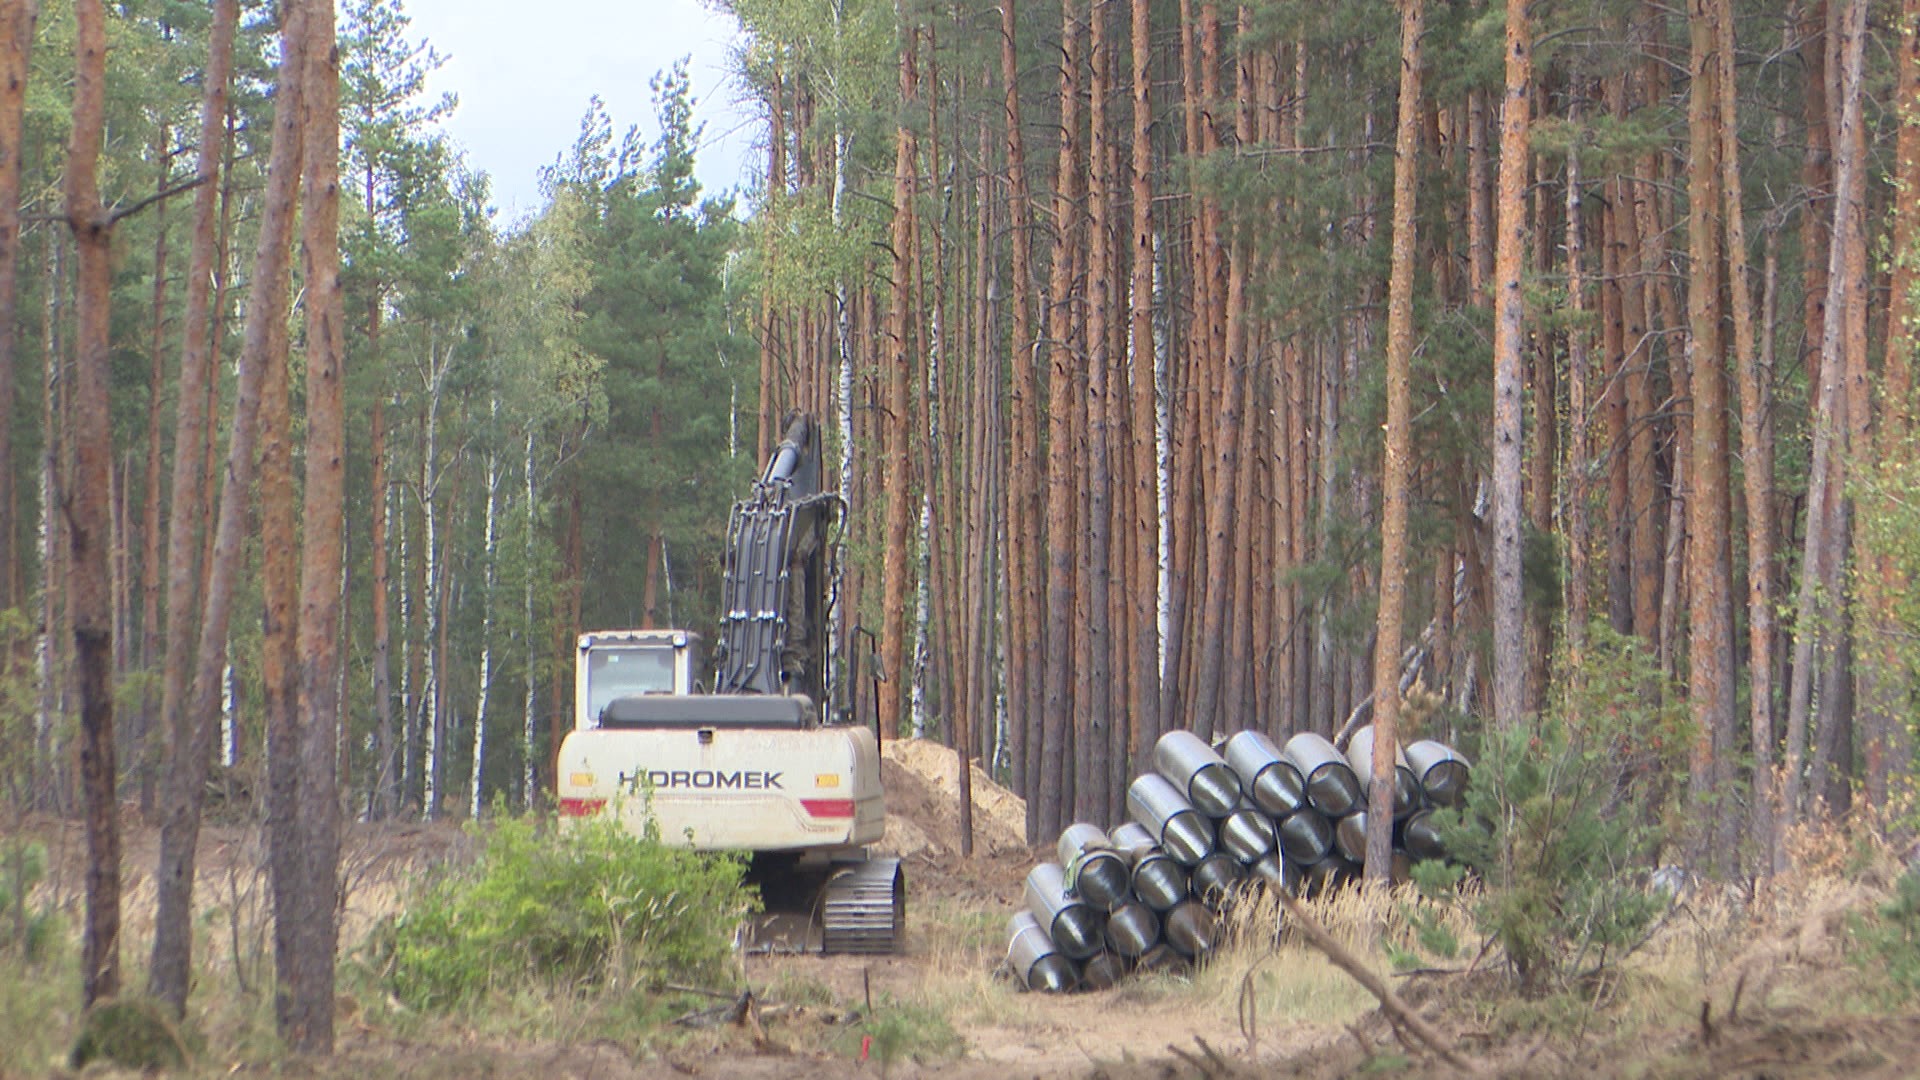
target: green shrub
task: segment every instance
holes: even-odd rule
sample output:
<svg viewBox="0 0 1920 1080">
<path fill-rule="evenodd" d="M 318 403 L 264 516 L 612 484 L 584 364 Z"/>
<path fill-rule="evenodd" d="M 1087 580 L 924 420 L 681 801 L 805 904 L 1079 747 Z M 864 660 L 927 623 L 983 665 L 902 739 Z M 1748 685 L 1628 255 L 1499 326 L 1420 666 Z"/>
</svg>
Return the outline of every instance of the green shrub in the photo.
<svg viewBox="0 0 1920 1080">
<path fill-rule="evenodd" d="M 718 974 L 728 958 L 735 928 L 757 903 L 741 879 L 746 865 L 739 857 L 703 854 L 664 845 L 655 837 L 635 837 L 610 821 L 583 822 L 562 829 L 537 827 L 530 819 L 507 819 L 494 825 L 477 864 L 433 880 L 410 899 L 406 912 L 386 928 L 390 988 L 403 1003 L 422 1008 L 446 1008 L 471 999 L 492 986 L 535 978 L 620 988 L 657 982 L 669 974 L 682 981 Z"/>
<path fill-rule="evenodd" d="M 1477 928 L 1496 944 L 1528 990 L 1551 989 L 1603 969 L 1639 941 L 1667 900 L 1644 889 L 1646 869 L 1658 845 L 1657 810 L 1686 741 L 1682 715 L 1654 692 L 1659 674 L 1641 646 L 1600 626 L 1595 627 L 1580 665 L 1561 665 L 1571 675 L 1556 689 L 1553 706 L 1532 726 L 1487 733 L 1463 810 L 1437 813 L 1443 840 L 1460 865 L 1416 867 L 1416 878 L 1430 894 L 1442 893 L 1468 870 L 1480 880 L 1467 901 Z M 1425 946 L 1444 952 L 1444 942 L 1425 939 Z"/>
<path fill-rule="evenodd" d="M 1920 870 L 1908 870 L 1896 882 L 1894 895 L 1879 907 L 1876 918 L 1854 914 L 1849 920 L 1851 933 L 1848 955 L 1854 964 L 1884 980 L 1882 992 L 1889 1001 L 1898 1004 L 1912 999 L 1920 989 Z"/>
<path fill-rule="evenodd" d="M 29 900 L 32 890 L 43 879 L 46 869 L 46 849 L 41 843 L 15 838 L 0 846 L 0 952 L 12 953 L 31 963 L 42 960 L 56 940 L 60 929 L 57 913 L 50 905 L 34 905 Z"/>
</svg>

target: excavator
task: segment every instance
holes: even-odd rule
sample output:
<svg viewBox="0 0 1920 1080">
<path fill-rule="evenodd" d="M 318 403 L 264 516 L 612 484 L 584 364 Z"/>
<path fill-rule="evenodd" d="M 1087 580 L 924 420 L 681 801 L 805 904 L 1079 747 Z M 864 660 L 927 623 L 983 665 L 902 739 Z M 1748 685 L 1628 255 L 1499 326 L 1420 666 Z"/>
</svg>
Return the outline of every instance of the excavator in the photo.
<svg viewBox="0 0 1920 1080">
<path fill-rule="evenodd" d="M 752 493 L 733 507 L 728 525 L 719 631 L 709 690 L 699 636 L 684 629 L 594 631 L 578 637 L 573 729 L 562 742 L 557 769 L 559 811 L 564 818 L 612 817 L 630 831 L 700 850 L 748 853 L 748 880 L 758 885 L 767 914 L 755 927 L 756 946 L 837 953 L 887 954 L 899 950 L 904 921 L 905 887 L 899 861 L 870 852 L 885 828 L 879 731 L 851 721 L 852 710 L 830 710 L 833 683 L 827 641 L 837 570 L 831 532 L 845 509 L 840 495 L 823 489 L 820 432 L 812 417 L 794 412 Z"/>
</svg>

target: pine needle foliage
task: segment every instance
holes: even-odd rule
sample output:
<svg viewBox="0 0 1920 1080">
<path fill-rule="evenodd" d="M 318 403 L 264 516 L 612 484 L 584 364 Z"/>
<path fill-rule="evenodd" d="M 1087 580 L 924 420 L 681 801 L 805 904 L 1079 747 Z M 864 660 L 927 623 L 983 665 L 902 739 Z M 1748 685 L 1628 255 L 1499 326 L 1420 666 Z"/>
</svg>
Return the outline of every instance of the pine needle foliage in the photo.
<svg viewBox="0 0 1920 1080">
<path fill-rule="evenodd" d="M 1456 864 L 1426 864 L 1415 869 L 1416 878 L 1429 892 L 1446 892 L 1470 874 L 1480 885 L 1461 894 L 1479 931 L 1501 951 L 1523 988 L 1533 992 L 1559 990 L 1610 968 L 1639 944 L 1669 898 L 1646 888 L 1647 871 L 1662 838 L 1658 811 L 1685 742 L 1683 716 L 1654 692 L 1658 670 L 1639 642 L 1596 624 L 1580 664 L 1565 664 L 1553 706 L 1533 725 L 1488 733 L 1463 810 L 1438 811 L 1442 836 Z"/>
</svg>

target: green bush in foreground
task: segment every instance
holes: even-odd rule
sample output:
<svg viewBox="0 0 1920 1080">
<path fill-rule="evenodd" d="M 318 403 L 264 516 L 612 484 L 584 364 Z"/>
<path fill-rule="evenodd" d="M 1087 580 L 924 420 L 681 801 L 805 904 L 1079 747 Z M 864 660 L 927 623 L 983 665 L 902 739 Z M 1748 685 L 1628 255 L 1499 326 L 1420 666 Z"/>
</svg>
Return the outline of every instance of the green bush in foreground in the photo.
<svg viewBox="0 0 1920 1080">
<path fill-rule="evenodd" d="M 1683 716 L 1651 692 L 1659 673 L 1640 645 L 1596 623 L 1581 665 L 1567 665 L 1552 706 L 1529 726 L 1488 731 L 1463 810 L 1440 810 L 1435 816 L 1455 864 L 1430 863 L 1415 867 L 1414 878 L 1430 896 L 1448 897 L 1465 868 L 1480 882 L 1468 901 L 1476 927 L 1501 949 L 1524 988 L 1533 991 L 1552 990 L 1599 972 L 1637 946 L 1668 899 L 1645 889 L 1645 874 L 1661 837 L 1653 824 L 1678 754 L 1688 743 Z M 1445 952 L 1457 946 L 1432 926 L 1416 925 L 1423 947 Z"/>
<path fill-rule="evenodd" d="M 717 973 L 726 963 L 737 924 L 757 903 L 742 881 L 745 863 L 738 857 L 702 854 L 667 846 L 654 837 L 635 837 L 610 821 L 581 822 L 563 829 L 537 828 L 530 819 L 505 819 L 493 827 L 478 863 L 430 882 L 410 899 L 406 912 L 389 926 L 388 978 L 395 996 L 410 1006 L 427 1009 L 452 1007 L 495 986 L 536 978 L 619 987 L 657 982 L 669 974 L 682 981 Z"/>
</svg>

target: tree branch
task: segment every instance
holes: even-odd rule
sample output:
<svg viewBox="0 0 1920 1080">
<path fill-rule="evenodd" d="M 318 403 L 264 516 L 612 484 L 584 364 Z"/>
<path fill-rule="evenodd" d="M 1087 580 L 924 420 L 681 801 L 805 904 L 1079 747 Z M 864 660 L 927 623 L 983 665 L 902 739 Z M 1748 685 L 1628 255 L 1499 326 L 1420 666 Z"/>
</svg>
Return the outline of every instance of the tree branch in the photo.
<svg viewBox="0 0 1920 1080">
<path fill-rule="evenodd" d="M 161 190 L 128 206 L 114 210 L 109 217 L 110 224 L 114 224 L 143 210 L 153 204 L 197 187 L 208 178 L 204 176 L 198 176 Z"/>
</svg>

